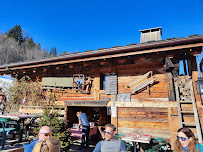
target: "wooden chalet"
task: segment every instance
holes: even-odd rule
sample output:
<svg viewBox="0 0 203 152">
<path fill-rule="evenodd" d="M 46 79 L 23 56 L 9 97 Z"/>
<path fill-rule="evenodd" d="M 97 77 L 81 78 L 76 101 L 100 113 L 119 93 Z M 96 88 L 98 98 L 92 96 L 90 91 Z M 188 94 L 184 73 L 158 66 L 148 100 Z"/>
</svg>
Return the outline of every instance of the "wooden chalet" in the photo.
<svg viewBox="0 0 203 152">
<path fill-rule="evenodd" d="M 75 114 L 79 109 L 87 113 L 89 120 L 99 126 L 109 123 L 113 123 L 118 129 L 118 133 L 127 134 L 134 132 L 149 134 L 153 137 L 162 137 L 169 140 L 169 138 L 172 145 L 176 137 L 177 129 L 185 125 L 193 126 L 194 118 L 200 122 L 200 131 L 202 132 L 201 126 L 203 122 L 202 103 L 201 96 L 197 94 L 195 81 L 198 79 L 196 56 L 202 52 L 203 40 L 203 35 L 191 35 L 187 37 L 173 38 L 161 40 L 162 28 L 152 28 L 154 29 L 141 30 L 141 42 L 138 44 L 130 44 L 123 46 L 117 46 L 110 48 L 103 48 L 92 51 L 91 50 L 79 53 L 76 53 L 39 60 L 15 63 L 0 66 L 0 75 L 9 74 L 16 75 L 19 79 L 25 75 L 30 76 L 34 81 L 38 76 L 42 82 L 44 78 L 52 77 L 55 78 L 71 78 L 71 86 L 44 85 L 43 87 L 50 90 L 54 87 L 59 89 L 54 90 L 59 96 L 57 100 L 66 110 L 66 119 L 69 125 L 78 122 Z M 185 111 L 193 111 L 192 106 L 189 102 L 193 99 L 197 108 L 198 116 L 190 114 L 181 117 L 184 108 Z M 179 62 L 183 61 L 183 76 L 179 76 Z M 78 86 L 75 79 L 80 77 L 82 80 L 82 86 Z M 192 88 L 185 90 L 186 86 L 192 86 L 194 95 L 187 91 Z M 199 132 L 194 131 L 198 138 Z M 189 104 L 181 105 L 183 101 Z M 190 122 L 188 124 L 180 121 Z"/>
</svg>

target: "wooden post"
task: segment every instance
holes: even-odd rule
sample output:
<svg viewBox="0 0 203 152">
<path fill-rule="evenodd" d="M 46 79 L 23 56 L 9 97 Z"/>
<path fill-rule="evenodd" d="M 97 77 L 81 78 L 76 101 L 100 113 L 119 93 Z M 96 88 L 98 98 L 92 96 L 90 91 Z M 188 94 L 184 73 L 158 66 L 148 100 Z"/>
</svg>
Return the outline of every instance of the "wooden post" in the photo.
<svg viewBox="0 0 203 152">
<path fill-rule="evenodd" d="M 111 115 L 111 124 L 113 124 L 116 128 L 116 133 L 118 133 L 118 109 L 117 107 L 116 113 L 116 117 L 112 117 Z"/>
<path fill-rule="evenodd" d="M 168 80 L 168 84 L 169 88 L 168 87 L 169 91 L 168 95 L 169 97 L 169 101 L 175 101 L 175 97 L 174 88 L 173 80 L 172 73 L 168 73 L 167 76 Z"/>
<path fill-rule="evenodd" d="M 193 85 L 194 91 L 194 93 L 196 98 L 196 102 L 198 103 L 202 103 L 201 95 L 198 95 L 197 93 L 196 86 L 196 82 L 198 79 L 198 71 L 193 71 L 192 74 L 193 83 L 194 87 Z M 198 105 L 199 104 L 197 104 L 197 105 Z"/>
<path fill-rule="evenodd" d="M 175 143 L 174 134 L 174 127 L 171 114 L 172 114 L 172 111 L 170 106 L 168 109 L 168 118 L 169 126 L 170 136 L 170 140 L 171 148 L 174 149 L 174 141 Z"/>
<path fill-rule="evenodd" d="M 192 76 L 192 72 L 191 65 L 192 67 L 191 63 L 191 60 L 189 59 L 187 60 L 188 68 L 189 76 Z"/>
<path fill-rule="evenodd" d="M 186 62 L 187 61 L 183 60 L 184 71 L 184 75 L 189 75 L 187 73 Z"/>
<path fill-rule="evenodd" d="M 112 114 L 111 117 L 111 124 L 113 124 L 117 129 L 116 128 L 116 133 L 118 133 L 118 107 L 116 110 L 116 117 L 112 117 Z M 111 95 L 111 101 L 113 101 L 113 105 L 115 108 L 115 104 L 114 104 L 117 100 L 117 95 Z M 115 100 L 115 101 L 114 102 L 114 100 Z"/>
<path fill-rule="evenodd" d="M 100 84 L 100 77 L 95 77 L 94 82 L 94 100 L 99 100 L 99 96 Z"/>
<path fill-rule="evenodd" d="M 65 107 L 66 112 L 65 119 L 67 121 L 65 121 L 67 125 L 68 121 L 68 116 L 67 118 L 68 114 L 68 106 Z"/>
</svg>

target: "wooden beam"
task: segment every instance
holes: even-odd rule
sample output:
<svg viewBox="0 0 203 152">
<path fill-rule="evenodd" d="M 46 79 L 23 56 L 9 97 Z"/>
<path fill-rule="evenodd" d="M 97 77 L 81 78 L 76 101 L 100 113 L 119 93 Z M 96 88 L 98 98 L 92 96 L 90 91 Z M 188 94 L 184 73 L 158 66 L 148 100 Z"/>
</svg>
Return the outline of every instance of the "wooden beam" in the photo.
<svg viewBox="0 0 203 152">
<path fill-rule="evenodd" d="M 162 52 L 169 51 L 174 51 L 187 48 L 193 48 L 201 46 L 203 46 L 203 43 L 198 43 L 196 44 L 184 45 L 180 46 L 168 47 L 164 48 L 156 49 L 143 50 L 134 52 L 124 53 L 110 55 L 106 55 L 98 57 L 93 57 L 81 59 L 78 59 L 66 61 L 62 61 L 50 63 L 46 63 L 34 65 L 30 65 L 26 66 L 16 67 L 10 68 L 11 71 L 14 70 L 30 68 L 48 66 L 58 65 L 63 64 L 75 63 L 78 62 L 91 61 L 103 59 L 117 58 L 118 57 L 127 56 L 143 54 L 150 53 Z M 6 71 L 8 70 L 6 69 L 0 69 L 1 72 Z"/>
<path fill-rule="evenodd" d="M 116 128 L 116 133 L 118 133 L 118 109 L 117 107 L 116 113 L 116 117 L 112 117 L 112 113 L 111 116 L 111 124 L 113 124 L 117 129 Z"/>
<path fill-rule="evenodd" d="M 172 73 L 167 73 L 168 83 L 168 88 L 169 92 L 168 90 L 169 101 L 175 101 L 175 96 L 174 87 Z M 161 89 L 163 89 L 162 87 Z"/>
<path fill-rule="evenodd" d="M 198 71 L 193 71 L 192 74 L 193 83 L 194 93 L 196 98 L 196 102 L 197 104 L 200 103 L 202 104 L 203 102 L 201 98 L 201 95 L 197 94 L 196 84 L 196 80 L 197 81 L 199 76 L 198 75 Z"/>
<path fill-rule="evenodd" d="M 184 72 L 185 75 L 189 75 L 187 73 L 186 60 L 183 60 Z"/>
<path fill-rule="evenodd" d="M 156 102 L 144 101 L 134 102 L 136 101 L 118 101 L 120 102 L 116 102 L 115 105 L 117 107 L 150 107 L 161 108 L 176 107 L 177 107 L 177 103 L 173 101 L 173 102 L 160 101 Z M 106 105 L 109 106 L 113 106 L 113 102 L 111 101 Z"/>
<path fill-rule="evenodd" d="M 189 58 L 187 61 L 188 67 L 188 71 L 190 76 L 192 76 L 192 69 L 191 66 L 192 68 L 191 61 Z"/>
<path fill-rule="evenodd" d="M 172 118 L 172 111 L 170 106 L 168 109 L 168 119 L 169 125 L 170 137 L 170 141 L 172 148 L 173 150 L 174 148 L 174 144 L 173 144 L 175 140 L 174 137 L 174 126 Z"/>
</svg>

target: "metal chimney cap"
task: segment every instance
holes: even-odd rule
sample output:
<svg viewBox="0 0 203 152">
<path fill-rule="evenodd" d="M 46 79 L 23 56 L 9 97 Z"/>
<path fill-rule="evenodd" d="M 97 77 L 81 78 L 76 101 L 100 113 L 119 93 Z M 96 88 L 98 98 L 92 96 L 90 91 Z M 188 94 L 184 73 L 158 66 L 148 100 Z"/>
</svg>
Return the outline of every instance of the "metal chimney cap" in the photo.
<svg viewBox="0 0 203 152">
<path fill-rule="evenodd" d="M 146 33 L 151 31 L 151 32 L 155 31 L 159 31 L 159 29 L 162 36 L 162 27 L 156 27 L 154 28 L 147 29 L 139 30 L 139 31 L 143 33 Z"/>
</svg>

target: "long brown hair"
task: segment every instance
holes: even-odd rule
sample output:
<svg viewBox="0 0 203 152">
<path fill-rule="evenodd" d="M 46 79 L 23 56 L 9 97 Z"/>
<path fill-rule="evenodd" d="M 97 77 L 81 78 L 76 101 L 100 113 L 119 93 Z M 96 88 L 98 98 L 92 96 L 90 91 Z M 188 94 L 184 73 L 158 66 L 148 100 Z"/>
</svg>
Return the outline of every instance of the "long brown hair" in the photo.
<svg viewBox="0 0 203 152">
<path fill-rule="evenodd" d="M 198 144 L 198 143 L 193 133 L 189 128 L 183 127 L 184 128 L 180 128 L 178 131 L 178 132 L 182 132 L 183 133 L 189 138 L 191 137 L 192 139 L 189 143 L 188 148 L 189 152 L 197 152 L 196 148 L 196 144 Z M 183 151 L 182 146 L 178 139 L 176 139 L 174 146 L 174 151 L 177 152 L 181 152 Z M 200 148 L 198 148 L 198 152 L 200 152 Z"/>
</svg>

